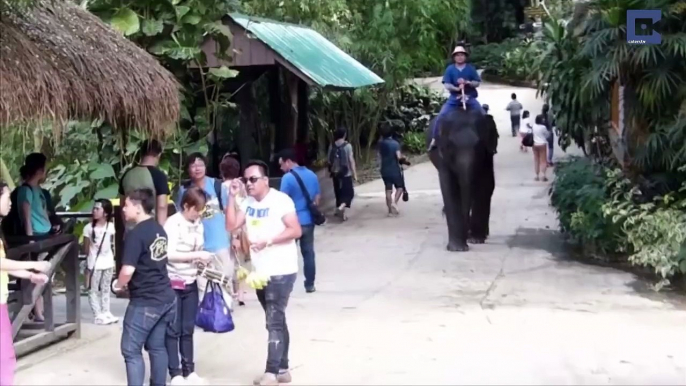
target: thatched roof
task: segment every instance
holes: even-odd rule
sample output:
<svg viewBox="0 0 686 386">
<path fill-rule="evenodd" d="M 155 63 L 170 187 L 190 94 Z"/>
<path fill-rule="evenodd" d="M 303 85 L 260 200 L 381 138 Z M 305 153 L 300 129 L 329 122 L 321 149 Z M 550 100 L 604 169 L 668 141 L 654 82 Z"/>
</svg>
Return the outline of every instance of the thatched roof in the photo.
<svg viewBox="0 0 686 386">
<path fill-rule="evenodd" d="M 104 23 L 100 19 L 69 1 L 61 0 L 37 0 L 32 8 L 20 10 L 9 8 L 6 1 L 0 1 L 0 80 L 0 127 L 48 119 L 63 123 L 70 119 L 103 119 L 118 129 L 138 128 L 158 137 L 168 133 L 179 116 L 179 86 L 174 76 L 160 65 L 156 59 Z"/>
</svg>

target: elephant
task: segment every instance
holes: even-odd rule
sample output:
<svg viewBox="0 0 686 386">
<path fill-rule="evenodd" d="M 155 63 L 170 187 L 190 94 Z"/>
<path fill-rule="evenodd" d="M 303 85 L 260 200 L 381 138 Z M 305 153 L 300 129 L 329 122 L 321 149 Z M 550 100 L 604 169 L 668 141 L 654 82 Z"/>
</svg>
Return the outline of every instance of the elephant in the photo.
<svg viewBox="0 0 686 386">
<path fill-rule="evenodd" d="M 456 109 L 443 115 L 438 122 L 438 136 L 435 147 L 428 152 L 430 160 L 438 172 L 449 236 L 447 251 L 469 251 L 468 242 L 472 244 L 483 244 L 489 235 L 489 227 L 491 200 L 495 187 L 494 156 L 496 152 L 498 135 L 492 116 L 480 114 L 479 111 Z M 438 117 L 431 119 L 427 133 L 427 146 L 430 142 L 431 130 Z"/>
</svg>

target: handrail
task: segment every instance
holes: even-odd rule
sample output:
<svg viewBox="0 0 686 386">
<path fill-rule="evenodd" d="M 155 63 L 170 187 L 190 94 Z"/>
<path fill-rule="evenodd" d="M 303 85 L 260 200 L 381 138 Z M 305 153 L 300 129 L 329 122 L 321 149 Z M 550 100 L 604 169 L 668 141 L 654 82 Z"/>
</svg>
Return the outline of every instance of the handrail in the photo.
<svg viewBox="0 0 686 386">
<path fill-rule="evenodd" d="M 7 258 L 14 259 L 21 259 L 22 256 L 32 253 L 40 253 L 50 249 L 51 248 L 65 244 L 76 240 L 75 236 L 68 234 L 60 234 L 58 235 L 50 236 L 39 239 L 29 236 L 24 236 L 8 237 L 8 241 Z M 8 246 L 17 242 L 23 243 L 22 245 Z M 13 243 L 9 243 L 10 239 Z"/>
</svg>

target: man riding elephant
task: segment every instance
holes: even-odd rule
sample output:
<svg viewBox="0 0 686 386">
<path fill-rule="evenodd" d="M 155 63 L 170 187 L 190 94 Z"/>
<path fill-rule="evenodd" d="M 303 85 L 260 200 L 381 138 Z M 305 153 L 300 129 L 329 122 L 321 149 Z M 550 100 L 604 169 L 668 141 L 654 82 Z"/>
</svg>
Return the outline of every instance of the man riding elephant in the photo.
<svg viewBox="0 0 686 386">
<path fill-rule="evenodd" d="M 466 62 L 468 53 L 463 46 L 457 46 L 454 50 L 452 56 L 454 64 L 451 64 L 446 68 L 442 82 L 445 89 L 450 92 L 450 96 L 441 109 L 431 129 L 431 142 L 428 149 L 435 147 L 436 141 L 438 134 L 439 121 L 449 112 L 458 108 L 462 108 L 463 102 L 467 110 L 474 110 L 483 115 L 485 114 L 477 99 L 478 95 L 477 87 L 481 84 L 481 79 L 476 69 L 470 64 Z"/>
</svg>

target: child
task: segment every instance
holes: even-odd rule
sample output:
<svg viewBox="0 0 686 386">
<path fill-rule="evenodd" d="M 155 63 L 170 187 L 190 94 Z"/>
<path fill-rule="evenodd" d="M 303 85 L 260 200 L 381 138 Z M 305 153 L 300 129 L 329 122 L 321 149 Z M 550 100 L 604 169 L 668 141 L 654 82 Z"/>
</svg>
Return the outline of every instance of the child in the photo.
<svg viewBox="0 0 686 386">
<path fill-rule="evenodd" d="M 528 110 L 524 110 L 522 114 L 522 121 L 519 127 L 520 141 L 520 151 L 524 152 L 528 152 L 528 149 L 521 142 L 527 134 L 533 132 L 533 126 L 530 119 L 530 114 Z"/>
<path fill-rule="evenodd" d="M 18 261 L 6 259 L 3 241 L 0 233 L 0 385 L 12 386 L 14 383 L 14 372 L 16 365 L 16 358 L 13 345 L 12 327 L 7 304 L 9 279 L 8 274 L 16 277 L 30 280 L 33 284 L 43 284 L 47 282 L 49 277 L 44 273 L 50 270 L 51 264 L 46 261 Z M 0 218 L 7 216 L 11 207 L 10 190 L 4 182 L 0 181 Z M 28 270 L 35 270 L 43 273 L 37 273 L 31 272 Z"/>
<path fill-rule="evenodd" d="M 89 291 L 89 303 L 95 317 L 95 324 L 102 325 L 116 323 L 119 319 L 110 312 L 110 287 L 115 266 L 112 244 L 115 233 L 115 228 L 112 221 L 113 215 L 113 208 L 111 202 L 105 199 L 100 199 L 95 201 L 92 213 L 92 221 L 85 226 L 83 231 L 84 241 L 84 248 L 87 254 L 87 268 L 85 276 L 86 286 Z"/>
</svg>

